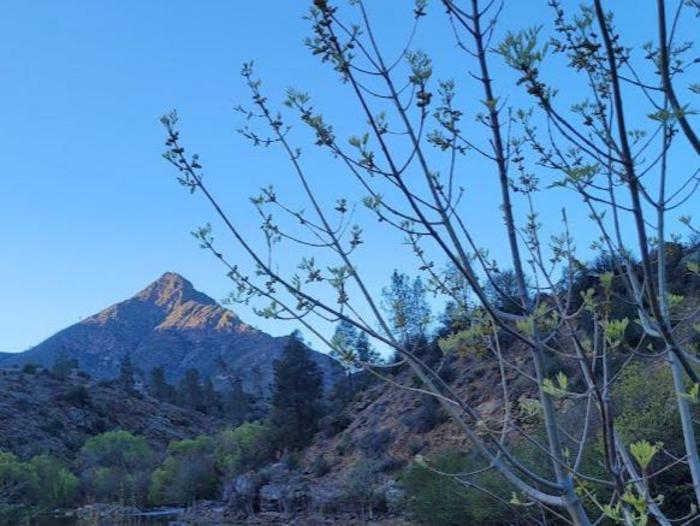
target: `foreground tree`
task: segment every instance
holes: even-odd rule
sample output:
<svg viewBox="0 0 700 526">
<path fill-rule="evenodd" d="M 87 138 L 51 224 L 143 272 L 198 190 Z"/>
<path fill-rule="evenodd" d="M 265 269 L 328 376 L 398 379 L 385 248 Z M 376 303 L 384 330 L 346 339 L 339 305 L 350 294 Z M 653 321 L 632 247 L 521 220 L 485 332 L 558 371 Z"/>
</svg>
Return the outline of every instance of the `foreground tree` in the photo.
<svg viewBox="0 0 700 526">
<path fill-rule="evenodd" d="M 669 214 L 692 204 L 700 179 L 700 145 L 686 98 L 700 90 L 697 85 L 680 81 L 695 63 L 685 57 L 690 46 L 676 41 L 683 16 L 700 13 L 697 1 L 678 2 L 669 28 L 665 0 L 656 1 L 656 29 L 641 57 L 625 44 L 601 0 L 567 11 L 558 0 L 552 0 L 553 34 L 544 38 L 538 29 L 510 32 L 492 53 L 499 9 L 491 2 L 442 0 L 446 27 L 452 30 L 464 60 L 451 62 L 470 69 L 481 107 L 472 124 L 464 118 L 472 106 L 459 107 L 455 81 L 433 81 L 433 65 L 427 53 L 411 49 L 415 28 L 398 59 L 387 60 L 364 2 L 355 0 L 348 12 L 324 0 L 316 0 L 309 16 L 313 32 L 306 45 L 337 73 L 345 89 L 356 99 L 362 130 L 344 142 L 301 90 L 289 90 L 285 105 L 314 134 L 316 146 L 328 151 L 364 194 L 363 203 L 386 226 L 402 233 L 435 291 L 457 306 L 464 297 L 454 278 L 455 271 L 475 302 L 463 329 L 442 348 L 491 356 L 501 375 L 503 417 L 500 422 L 485 422 L 478 410 L 458 395 L 397 328 L 403 327 L 406 284 L 395 278 L 397 294 L 386 316 L 376 295 L 365 282 L 355 256 L 364 244 L 361 226 L 349 226 L 352 207 L 344 197 L 326 208 L 314 187 L 315 164 L 306 162 L 295 141 L 287 116 L 273 108 L 249 64 L 241 71 L 252 95 L 253 108 L 243 111 L 248 121 L 242 133 L 256 145 L 279 146 L 287 156 L 311 212 L 300 211 L 267 186 L 252 201 L 261 216 L 267 252 L 258 252 L 222 209 L 203 177 L 199 157 L 185 155 L 174 113 L 162 118 L 168 133 L 166 158 L 179 170 L 181 183 L 206 198 L 255 266 L 248 275 L 215 246 L 210 226 L 196 232 L 201 244 L 226 265 L 241 300 L 270 301 L 259 313 L 270 318 L 295 319 L 329 346 L 335 345 L 323 332 L 324 323 L 342 321 L 391 348 L 416 376 L 420 386 L 398 386 L 434 397 L 484 461 L 475 473 L 493 469 L 513 488 L 513 499 L 501 504 L 520 509 L 528 522 L 542 523 L 551 518 L 584 526 L 607 519 L 631 525 L 647 524 L 650 517 L 662 525 L 694 520 L 695 509 L 679 510 L 653 490 L 657 474 L 676 469 L 689 474 L 691 499 L 700 505 L 700 463 L 691 403 L 698 401 L 697 357 L 684 337 L 698 320 L 695 304 L 669 292 L 667 260 Z M 681 456 L 647 441 L 626 442 L 617 429 L 618 412 L 611 395 L 629 363 L 663 361 L 671 370 L 683 439 Z M 576 272 L 584 266 L 577 256 L 566 209 L 561 212 L 561 232 L 544 231 L 536 205 L 542 193 L 551 200 L 561 188 L 574 190 L 600 232 L 592 247 L 614 264 L 596 275 L 594 284 L 574 297 Z M 498 192 L 503 219 L 502 235 L 479 241 L 474 222 L 460 205 L 471 166 Z M 542 436 L 530 432 L 516 416 L 509 389 L 509 370 L 528 380 L 533 395 L 528 406 L 541 420 Z M 544 62 L 562 60 L 568 77 L 578 75 L 587 93 L 579 100 L 559 104 L 560 91 L 543 77 Z M 513 87 L 497 86 L 492 73 L 494 61 L 504 61 L 520 75 L 517 84 L 536 100 L 534 108 L 522 109 L 506 106 Z M 274 260 L 276 244 L 299 242 L 312 254 L 290 269 Z M 519 455 L 517 444 L 524 441 L 536 448 L 540 462 L 534 467 Z M 489 247 L 507 251 L 506 274 L 487 256 Z M 614 308 L 619 292 L 637 319 L 622 316 Z M 442 473 L 471 487 L 479 487 L 470 473 Z M 426 2 L 418 0 L 412 11 L 416 26 L 426 14 Z M 671 174 L 672 152 L 691 162 Z M 683 262 L 686 273 L 700 274 L 698 262 Z M 647 119 L 629 122 L 630 106 Z M 637 339 L 628 337 L 634 323 L 643 329 Z M 504 350 L 504 343 L 519 353 L 517 361 Z M 461 162 L 466 155 L 482 159 L 476 164 Z M 447 262 L 452 274 L 439 271 Z M 544 191 L 539 180 L 550 178 Z"/>
</svg>

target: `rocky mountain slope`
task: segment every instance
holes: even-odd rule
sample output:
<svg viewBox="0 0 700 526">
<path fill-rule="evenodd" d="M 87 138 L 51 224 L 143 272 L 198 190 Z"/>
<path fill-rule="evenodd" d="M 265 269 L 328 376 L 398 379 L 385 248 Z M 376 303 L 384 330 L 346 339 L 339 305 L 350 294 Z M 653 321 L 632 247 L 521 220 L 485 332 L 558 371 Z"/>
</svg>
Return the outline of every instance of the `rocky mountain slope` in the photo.
<svg viewBox="0 0 700 526">
<path fill-rule="evenodd" d="M 472 446 L 458 428 L 430 397 L 397 386 L 415 387 L 412 373 L 404 367 L 389 374 L 392 384 L 369 376 L 355 378 L 361 384 L 353 398 L 342 411 L 328 415 L 323 422 L 311 445 L 301 452 L 293 468 L 281 461 L 266 467 L 258 474 L 244 473 L 225 485 L 224 502 L 220 505 L 221 520 L 247 516 L 246 505 L 253 503 L 254 508 L 265 520 L 276 513 L 295 513 L 307 520 L 310 513 L 334 518 L 340 524 L 364 524 L 357 503 L 348 500 L 348 491 L 356 492 L 359 484 L 373 493 L 377 510 L 389 517 L 405 516 L 403 491 L 399 482 L 403 468 L 409 465 L 418 454 L 428 457 L 447 450 L 469 451 Z M 489 359 L 451 355 L 444 360 L 440 374 L 456 393 L 479 411 L 485 424 L 497 427 L 502 424 L 504 406 L 500 391 L 498 364 Z M 507 373 L 512 388 L 510 394 L 514 418 L 521 419 L 521 403 L 534 395 L 527 379 L 512 371 Z M 528 368 L 516 349 L 508 357 L 521 367 Z M 207 513 L 193 510 L 194 515 Z"/>
<path fill-rule="evenodd" d="M 369 382 L 367 386 L 356 394 L 342 414 L 343 422 L 327 425 L 325 430 L 317 434 L 312 445 L 304 452 L 306 463 L 311 464 L 315 458 L 323 458 L 329 465 L 329 478 L 344 476 L 349 466 L 366 457 L 385 464 L 384 468 L 388 474 L 412 460 L 418 453 L 425 455 L 448 449 L 470 450 L 471 445 L 464 435 L 432 398 L 398 386 L 415 387 L 413 372 L 403 369 L 391 378 L 392 383 L 376 380 Z M 457 395 L 461 397 L 480 414 L 484 422 L 497 428 L 502 425 L 503 405 L 498 365 L 495 361 L 472 356 L 464 357 L 452 355 L 445 360 L 441 368 L 441 375 Z M 506 375 L 509 381 L 512 408 L 515 419 L 520 416 L 520 402 L 535 395 L 528 380 L 514 371 L 508 371 Z M 524 358 L 513 349 L 508 357 L 524 369 L 529 370 Z"/>
<path fill-rule="evenodd" d="M 29 368 L 0 370 L 0 450 L 6 450 L 25 458 L 45 452 L 68 459 L 81 447 L 87 438 L 106 431 L 125 430 L 144 436 L 156 450 L 164 450 L 170 441 L 194 437 L 200 434 L 212 433 L 224 426 L 223 422 L 200 413 L 171 405 L 140 394 L 127 392 L 113 382 L 98 382 L 90 379 L 83 373 L 73 374 L 66 378 L 56 376 L 48 370 Z"/>
<path fill-rule="evenodd" d="M 164 366 L 169 381 L 175 381 L 182 377 L 188 368 L 197 368 L 202 375 L 211 376 L 216 385 L 225 385 L 227 369 L 239 375 L 248 391 L 259 395 L 268 390 L 273 378 L 273 363 L 280 355 L 287 338 L 273 337 L 244 323 L 235 313 L 221 306 L 213 299 L 195 289 L 189 281 L 175 273 L 168 272 L 135 295 L 59 332 L 28 351 L 6 358 L 3 362 L 4 367 L 29 363 L 50 367 L 59 359 L 77 359 L 80 369 L 97 378 L 105 379 L 117 376 L 122 358 L 128 353 L 134 365 L 145 373 L 158 366 Z M 311 353 L 323 372 L 326 385 L 332 384 L 341 374 L 341 368 L 334 360 L 318 352 Z M 227 367 L 221 368 L 222 360 Z"/>
</svg>

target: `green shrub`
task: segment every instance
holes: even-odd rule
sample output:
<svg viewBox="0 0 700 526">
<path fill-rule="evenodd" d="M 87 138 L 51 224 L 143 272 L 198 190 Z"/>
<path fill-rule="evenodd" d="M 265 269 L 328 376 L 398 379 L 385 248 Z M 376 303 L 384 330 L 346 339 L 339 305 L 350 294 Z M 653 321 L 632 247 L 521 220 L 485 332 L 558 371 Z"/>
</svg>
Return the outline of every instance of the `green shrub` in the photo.
<svg viewBox="0 0 700 526">
<path fill-rule="evenodd" d="M 352 422 L 352 418 L 348 415 L 343 413 L 329 415 L 323 419 L 322 424 L 327 438 L 332 438 L 349 427 Z"/>
<path fill-rule="evenodd" d="M 80 451 L 78 462 L 85 493 L 94 500 L 115 501 L 132 504 L 140 504 L 144 502 L 153 465 L 153 454 L 145 439 L 126 431 L 111 431 L 89 438 Z"/>
<path fill-rule="evenodd" d="M 406 492 L 407 504 L 409 511 L 420 525 L 463 526 L 475 524 L 484 525 L 499 525 L 512 523 L 514 518 L 505 506 L 478 490 L 468 488 L 458 482 L 452 477 L 440 474 L 414 462 L 404 473 L 401 483 Z M 467 455 L 455 452 L 446 452 L 437 456 L 429 463 L 434 469 L 447 473 L 461 473 L 475 470 L 483 466 Z M 503 488 L 508 486 L 493 472 L 486 472 L 469 479 L 508 501 L 511 494 L 504 494 Z"/>
<path fill-rule="evenodd" d="M 389 428 L 382 428 L 384 429 L 370 430 L 359 439 L 357 444 L 361 452 L 368 458 L 373 458 L 377 459 L 382 457 L 388 450 L 394 439 L 394 434 Z"/>
<path fill-rule="evenodd" d="M 30 506 L 22 504 L 9 504 L 0 502 L 0 526 L 13 526 L 31 524 L 31 519 L 35 514 L 35 510 Z"/>
<path fill-rule="evenodd" d="M 0 450 L 0 526 L 9 526 L 25 523 L 31 515 L 32 509 L 30 505 L 38 487 L 38 480 L 35 472 L 14 455 Z"/>
<path fill-rule="evenodd" d="M 310 466 L 312 472 L 315 477 L 322 477 L 329 473 L 331 469 L 330 463 L 322 456 L 315 457 Z"/>
<path fill-rule="evenodd" d="M 337 455 L 343 456 L 347 453 L 351 452 L 354 447 L 353 436 L 349 433 L 344 433 L 342 436 L 340 441 L 336 448 Z"/>
<path fill-rule="evenodd" d="M 222 474 L 231 477 L 259 467 L 273 457 L 274 449 L 271 433 L 266 426 L 256 423 L 245 423 L 234 429 L 221 432 L 215 438 L 215 459 L 217 468 Z"/>
<path fill-rule="evenodd" d="M 354 464 L 343 481 L 341 488 L 344 500 L 350 505 L 356 507 L 363 520 L 368 519 L 372 519 L 373 513 L 382 503 L 377 490 L 379 480 L 377 468 L 373 462 L 365 458 Z"/>
<path fill-rule="evenodd" d="M 661 441 L 668 447 L 682 440 L 676 398 L 669 367 L 654 365 L 647 365 L 636 363 L 626 368 L 614 390 L 615 400 L 619 414 L 616 420 L 616 428 L 628 443 L 640 440 L 647 440 L 653 443 Z"/>
<path fill-rule="evenodd" d="M 424 434 L 430 431 L 440 424 L 447 420 L 447 415 L 441 407 L 439 402 L 434 396 L 424 395 L 420 398 L 420 406 L 418 410 L 410 413 L 401 420 L 409 429 L 413 434 L 420 435 Z"/>
<path fill-rule="evenodd" d="M 155 504 L 187 504 L 199 499 L 208 499 L 216 497 L 219 479 L 216 468 L 214 451 L 215 447 L 214 438 L 206 436 L 201 436 L 193 440 L 189 439 L 171 442 L 168 448 L 166 457 L 162 464 L 152 475 L 149 491 L 149 500 Z"/>
<path fill-rule="evenodd" d="M 77 385 L 67 390 L 60 398 L 60 399 L 65 401 L 76 407 L 88 407 L 91 403 L 90 393 L 85 385 Z"/>
<path fill-rule="evenodd" d="M 79 481 L 77 477 L 66 468 L 59 460 L 48 455 L 40 455 L 35 457 L 30 461 L 29 465 L 36 475 L 40 484 L 41 488 L 37 493 L 36 503 L 46 508 L 67 508 L 73 506 L 76 502 L 78 496 L 79 486 Z"/>
<path fill-rule="evenodd" d="M 0 451 L 0 504 L 10 505 L 25 504 L 31 504 L 38 487 L 39 481 L 34 470 L 30 468 L 15 455 L 8 452 Z"/>
<path fill-rule="evenodd" d="M 682 431 L 675 392 L 670 369 L 664 363 L 646 364 L 637 363 L 626 368 L 613 392 L 619 413 L 616 422 L 616 427 L 627 445 L 644 439 L 652 444 L 663 443 L 664 448 L 680 458 L 685 454 Z M 652 494 L 663 496 L 667 511 L 672 514 L 683 515 L 694 501 L 691 479 L 687 470 L 673 470 L 665 470 L 651 481 Z M 651 464 L 650 471 L 660 469 L 666 462 L 661 454 Z M 695 422 L 699 422 L 698 405 L 690 404 L 695 414 Z M 696 432 L 700 432 L 700 426 L 696 424 Z"/>
<path fill-rule="evenodd" d="M 15 517 L 28 511 L 31 507 L 49 509 L 64 507 L 69 507 L 75 504 L 78 493 L 79 481 L 59 460 L 47 455 L 36 456 L 28 462 L 23 462 L 16 456 L 10 453 L 0 451 L 0 522 L 6 519 L 13 523 L 8 517 Z"/>
<path fill-rule="evenodd" d="M 39 365 L 32 363 L 27 363 L 22 367 L 22 371 L 23 373 L 32 375 L 36 374 L 39 369 Z"/>
</svg>

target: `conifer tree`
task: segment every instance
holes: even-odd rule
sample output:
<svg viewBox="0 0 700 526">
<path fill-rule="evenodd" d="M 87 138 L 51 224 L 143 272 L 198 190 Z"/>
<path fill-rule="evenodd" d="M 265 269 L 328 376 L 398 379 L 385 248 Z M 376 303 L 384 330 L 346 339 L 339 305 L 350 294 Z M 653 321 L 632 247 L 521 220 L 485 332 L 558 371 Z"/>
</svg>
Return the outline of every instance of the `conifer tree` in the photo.
<svg viewBox="0 0 700 526">
<path fill-rule="evenodd" d="M 382 360 L 380 355 L 372 345 L 366 333 L 361 331 L 358 335 L 355 341 L 355 348 L 358 358 L 362 363 L 375 364 L 381 363 Z"/>
<path fill-rule="evenodd" d="M 202 388 L 198 369 L 190 368 L 185 373 L 179 384 L 178 391 L 178 404 L 189 409 L 197 410 L 201 408 L 202 400 Z"/>
<path fill-rule="evenodd" d="M 381 290 L 384 301 L 384 308 L 389 315 L 389 319 L 398 339 L 406 343 L 412 343 L 425 337 L 431 320 L 431 312 L 426 297 L 426 290 L 420 277 L 416 277 L 412 283 L 408 275 L 394 270 L 390 279 L 390 286 Z"/>
<path fill-rule="evenodd" d="M 330 352 L 331 356 L 339 360 L 348 370 L 352 370 L 355 361 L 357 357 L 355 350 L 355 346 L 358 336 L 358 332 L 356 328 L 346 321 L 340 321 L 337 326 L 331 341 L 333 347 Z"/>
<path fill-rule="evenodd" d="M 130 392 L 135 390 L 135 370 L 129 353 L 126 353 L 122 359 L 120 365 L 119 384 L 126 390 Z"/>
<path fill-rule="evenodd" d="M 67 349 L 61 348 L 58 353 L 52 367 L 52 373 L 56 376 L 63 379 L 68 377 L 73 370 L 78 368 L 78 361 L 74 358 L 70 357 Z"/>
<path fill-rule="evenodd" d="M 244 390 L 241 378 L 237 375 L 234 375 L 230 382 L 230 387 L 226 401 L 226 407 L 227 417 L 237 426 L 243 423 L 250 417 L 251 411 L 251 405 L 250 396 Z"/>
<path fill-rule="evenodd" d="M 221 402 L 219 394 L 215 389 L 211 379 L 208 375 L 204 381 L 202 386 L 201 393 L 202 400 L 201 401 L 201 409 L 206 413 L 210 415 L 219 415 L 221 411 Z"/>
<path fill-rule="evenodd" d="M 278 433 L 279 447 L 297 449 L 308 444 L 317 428 L 318 421 L 322 414 L 322 374 L 317 365 L 309 356 L 307 348 L 298 333 L 293 333 L 283 351 L 280 359 L 275 362 L 271 420 Z"/>
<path fill-rule="evenodd" d="M 175 390 L 173 386 L 168 383 L 166 379 L 164 367 L 160 366 L 150 370 L 150 379 L 148 387 L 149 393 L 150 395 L 159 400 L 167 402 L 175 402 Z"/>
</svg>

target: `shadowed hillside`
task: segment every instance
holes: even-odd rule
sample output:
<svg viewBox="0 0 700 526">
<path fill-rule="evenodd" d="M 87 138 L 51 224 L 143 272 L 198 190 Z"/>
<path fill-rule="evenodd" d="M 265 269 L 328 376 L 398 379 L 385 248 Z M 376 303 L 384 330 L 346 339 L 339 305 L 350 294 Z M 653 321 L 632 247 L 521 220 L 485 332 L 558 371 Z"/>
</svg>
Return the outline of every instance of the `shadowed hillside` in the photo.
<svg viewBox="0 0 700 526">
<path fill-rule="evenodd" d="M 73 374 L 67 377 L 59 377 L 47 370 L 27 367 L 23 370 L 0 369 L 0 450 L 10 451 L 24 458 L 43 453 L 47 453 L 63 458 L 71 458 L 89 437 L 108 431 L 123 430 L 141 435 L 157 450 L 165 450 L 170 441 L 194 437 L 202 433 L 211 433 L 224 426 L 223 422 L 200 413 L 158 401 L 153 398 L 124 390 L 115 382 L 96 382 L 83 373 Z"/>
</svg>

